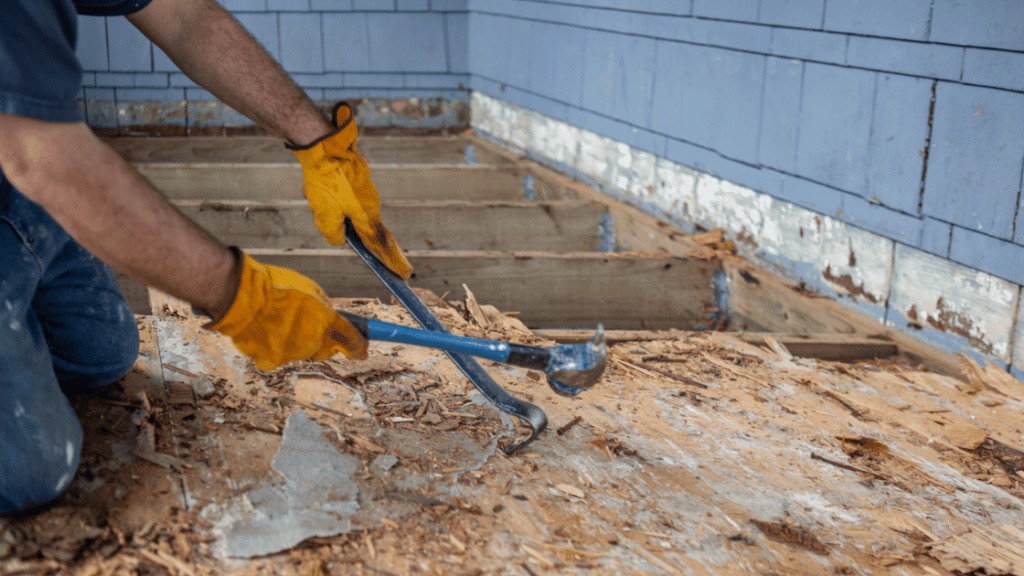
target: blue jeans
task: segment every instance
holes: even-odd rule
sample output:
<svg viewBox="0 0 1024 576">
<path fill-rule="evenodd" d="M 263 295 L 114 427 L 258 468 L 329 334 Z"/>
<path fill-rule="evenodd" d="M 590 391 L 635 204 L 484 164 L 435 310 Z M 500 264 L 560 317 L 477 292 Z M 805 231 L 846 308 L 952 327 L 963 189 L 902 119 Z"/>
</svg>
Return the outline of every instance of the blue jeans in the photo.
<svg viewBox="0 0 1024 576">
<path fill-rule="evenodd" d="M 77 470 L 82 441 L 82 429 L 64 391 L 113 383 L 130 369 L 138 355 L 139 337 L 134 317 L 109 268 L 73 240 L 43 209 L 15 190 L 0 173 L 0 515 L 26 510 L 47 503 L 62 494 Z"/>
</svg>

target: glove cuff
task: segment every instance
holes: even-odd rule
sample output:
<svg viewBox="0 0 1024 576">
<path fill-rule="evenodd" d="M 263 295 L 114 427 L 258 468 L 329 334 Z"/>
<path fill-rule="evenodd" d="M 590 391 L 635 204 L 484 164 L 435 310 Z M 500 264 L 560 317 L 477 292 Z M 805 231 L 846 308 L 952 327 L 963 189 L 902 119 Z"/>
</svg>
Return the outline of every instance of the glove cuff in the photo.
<svg viewBox="0 0 1024 576">
<path fill-rule="evenodd" d="M 333 108 L 331 114 L 331 120 L 336 129 L 319 138 L 305 145 L 301 145 L 285 143 L 286 148 L 295 152 L 299 152 L 311 149 L 322 143 L 333 138 L 340 133 L 345 135 L 339 144 L 346 148 L 352 145 L 356 141 L 357 131 L 354 120 L 355 116 L 350 104 L 346 101 L 340 101 Z M 351 137 L 351 141 L 345 142 L 349 137 Z"/>
<path fill-rule="evenodd" d="M 256 315 L 256 312 L 264 305 L 265 294 L 248 290 L 242 290 L 243 287 L 253 285 L 254 267 L 261 265 L 236 247 L 230 247 L 236 259 L 236 266 L 240 266 L 239 282 L 232 304 L 221 318 L 213 319 L 202 327 L 206 330 L 217 331 L 230 337 L 242 332 Z"/>
</svg>

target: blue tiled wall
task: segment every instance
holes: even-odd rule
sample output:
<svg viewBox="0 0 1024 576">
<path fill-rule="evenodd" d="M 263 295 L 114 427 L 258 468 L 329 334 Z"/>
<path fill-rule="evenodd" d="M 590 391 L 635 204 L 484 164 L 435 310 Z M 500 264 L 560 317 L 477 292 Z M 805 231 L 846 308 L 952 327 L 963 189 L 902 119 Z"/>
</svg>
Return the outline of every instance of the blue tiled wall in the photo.
<svg viewBox="0 0 1024 576">
<path fill-rule="evenodd" d="M 420 97 L 467 101 L 469 77 L 467 0 L 220 0 L 314 100 L 368 96 L 390 98 Z M 145 96 L 158 100 L 191 99 L 209 100 L 213 97 L 193 84 L 168 57 L 122 17 L 97 18 L 81 16 L 79 22 L 77 53 L 85 71 L 83 97 L 95 110 L 85 112 L 92 123 L 105 127 L 117 125 L 110 111 L 134 98 Z M 234 123 L 247 123 L 240 116 Z"/>
<path fill-rule="evenodd" d="M 1017 0 L 852 0 L 847 2 L 810 0 L 469 0 L 469 69 L 473 89 L 556 118 L 866 229 L 905 244 L 1017 283 L 1024 283 L 1024 212 L 1020 195 L 1024 157 L 1024 6 Z"/>
</svg>

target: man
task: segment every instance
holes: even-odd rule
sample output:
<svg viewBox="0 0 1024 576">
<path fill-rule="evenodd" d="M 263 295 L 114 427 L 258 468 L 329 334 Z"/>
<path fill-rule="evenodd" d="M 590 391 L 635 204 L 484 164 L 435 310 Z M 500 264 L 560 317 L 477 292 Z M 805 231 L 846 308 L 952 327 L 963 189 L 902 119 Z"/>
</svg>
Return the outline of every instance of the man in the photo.
<svg viewBox="0 0 1024 576">
<path fill-rule="evenodd" d="M 356 358 L 365 357 L 366 340 L 331 309 L 320 287 L 294 271 L 259 264 L 236 249 L 226 247 L 181 214 L 142 177 L 96 137 L 83 122 L 75 99 L 82 71 L 74 56 L 76 9 L 84 14 L 125 15 L 194 81 L 286 142 L 302 163 L 307 196 L 319 229 L 331 243 L 344 244 L 344 221 L 350 219 L 369 248 L 396 273 L 408 279 L 412 269 L 379 217 L 379 198 L 355 149 L 356 129 L 348 106 L 336 107 L 332 125 L 242 27 L 213 0 L 10 0 L 0 4 L 0 399 L 0 515 L 31 509 L 54 499 L 67 487 L 77 468 L 83 433 L 63 391 L 109 384 L 127 372 L 138 354 L 138 335 L 134 320 L 108 266 L 189 302 L 212 319 L 207 327 L 227 335 L 264 370 L 298 359 L 323 359 L 339 351 Z"/>
</svg>

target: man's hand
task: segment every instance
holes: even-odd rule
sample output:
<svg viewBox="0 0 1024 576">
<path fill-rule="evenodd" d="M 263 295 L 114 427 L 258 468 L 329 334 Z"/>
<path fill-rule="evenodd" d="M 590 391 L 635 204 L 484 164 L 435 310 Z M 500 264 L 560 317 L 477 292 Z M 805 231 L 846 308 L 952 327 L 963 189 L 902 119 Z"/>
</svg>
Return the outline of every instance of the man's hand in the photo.
<svg viewBox="0 0 1024 576">
<path fill-rule="evenodd" d="M 345 219 L 349 219 L 365 245 L 384 265 L 404 279 L 408 279 L 413 270 L 394 238 L 381 221 L 379 195 L 369 176 L 369 166 L 356 150 L 357 129 L 351 108 L 344 102 L 336 106 L 334 112 L 335 131 L 306 146 L 290 146 L 302 165 L 305 195 L 314 213 L 317 226 L 327 241 L 335 245 L 345 244 Z"/>
<path fill-rule="evenodd" d="M 366 358 L 367 340 L 356 328 L 332 309 L 323 290 L 310 279 L 294 271 L 260 263 L 238 251 L 241 261 L 241 280 L 234 301 L 226 315 L 205 327 L 231 337 L 237 348 L 254 360 L 260 370 L 270 370 L 292 361 L 308 359 L 319 360 L 325 359 L 340 351 L 352 358 L 362 359 Z"/>
</svg>

